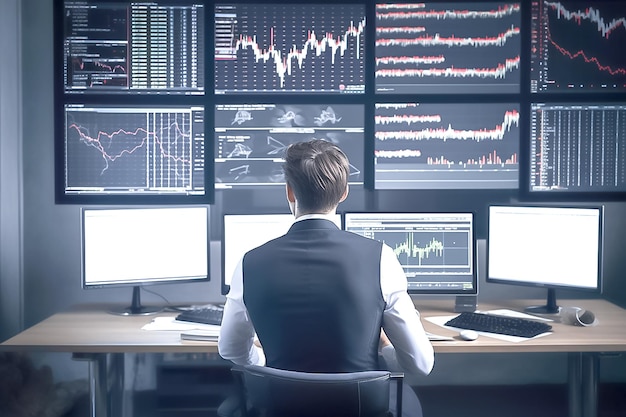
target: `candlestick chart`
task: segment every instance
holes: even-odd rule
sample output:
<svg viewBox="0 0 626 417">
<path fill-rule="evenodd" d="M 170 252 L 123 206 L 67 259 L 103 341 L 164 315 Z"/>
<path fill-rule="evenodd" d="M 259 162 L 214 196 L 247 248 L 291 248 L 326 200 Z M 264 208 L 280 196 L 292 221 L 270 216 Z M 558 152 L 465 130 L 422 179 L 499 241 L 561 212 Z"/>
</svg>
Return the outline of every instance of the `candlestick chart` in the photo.
<svg viewBox="0 0 626 417">
<path fill-rule="evenodd" d="M 365 6 L 356 4 L 338 5 L 293 4 L 217 4 L 215 16 L 215 89 L 217 94 L 243 94 L 273 92 L 300 93 L 363 93 L 365 81 L 364 55 L 365 43 Z"/>
</svg>

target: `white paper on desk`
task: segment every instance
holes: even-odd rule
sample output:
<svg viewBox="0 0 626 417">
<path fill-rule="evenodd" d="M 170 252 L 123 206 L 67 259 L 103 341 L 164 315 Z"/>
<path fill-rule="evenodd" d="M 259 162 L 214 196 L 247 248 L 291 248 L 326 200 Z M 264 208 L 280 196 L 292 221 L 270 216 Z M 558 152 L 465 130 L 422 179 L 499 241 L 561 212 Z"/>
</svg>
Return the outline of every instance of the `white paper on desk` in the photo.
<svg viewBox="0 0 626 417">
<path fill-rule="evenodd" d="M 515 343 L 537 338 L 550 334 L 549 332 L 541 334 L 532 338 L 519 337 L 478 331 L 477 334 L 484 336 L 498 339 Z M 456 327 L 446 326 L 445 323 L 455 317 L 457 316 L 455 315 L 451 316 L 442 316 L 426 317 L 427 320 L 435 324 L 448 329 L 458 331 L 465 330 Z"/>
<path fill-rule="evenodd" d="M 221 326 L 215 325 L 182 321 L 178 321 L 175 317 L 155 317 L 151 322 L 143 326 L 142 330 L 174 331 L 204 330 L 205 331 L 216 331 L 218 334 Z"/>
<path fill-rule="evenodd" d="M 217 342 L 219 338 L 219 330 L 201 330 L 193 329 L 195 330 L 185 331 L 181 332 L 181 340 L 198 341 L 208 341 Z"/>
</svg>

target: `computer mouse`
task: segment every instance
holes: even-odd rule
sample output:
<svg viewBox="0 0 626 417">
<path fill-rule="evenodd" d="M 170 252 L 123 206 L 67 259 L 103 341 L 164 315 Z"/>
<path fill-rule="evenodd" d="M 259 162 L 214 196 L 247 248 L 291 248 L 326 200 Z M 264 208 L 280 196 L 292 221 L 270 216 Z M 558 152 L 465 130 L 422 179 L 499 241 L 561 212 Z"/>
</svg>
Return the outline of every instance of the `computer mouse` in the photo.
<svg viewBox="0 0 626 417">
<path fill-rule="evenodd" d="M 477 339 L 479 335 L 476 331 L 467 329 L 469 330 L 464 330 L 460 331 L 459 335 L 462 340 L 468 341 L 472 341 Z"/>
</svg>

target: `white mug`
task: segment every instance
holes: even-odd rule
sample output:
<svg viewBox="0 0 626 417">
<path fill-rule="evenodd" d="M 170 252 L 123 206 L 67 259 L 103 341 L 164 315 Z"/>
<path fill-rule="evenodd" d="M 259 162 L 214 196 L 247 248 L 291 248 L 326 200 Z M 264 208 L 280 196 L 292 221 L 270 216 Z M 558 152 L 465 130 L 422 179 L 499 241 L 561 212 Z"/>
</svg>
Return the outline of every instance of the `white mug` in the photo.
<svg viewBox="0 0 626 417">
<path fill-rule="evenodd" d="M 561 317 L 561 322 L 565 324 L 581 326 L 593 326 L 597 324 L 597 321 L 594 314 L 590 311 L 583 309 L 579 307 L 561 307 L 559 314 Z"/>
</svg>

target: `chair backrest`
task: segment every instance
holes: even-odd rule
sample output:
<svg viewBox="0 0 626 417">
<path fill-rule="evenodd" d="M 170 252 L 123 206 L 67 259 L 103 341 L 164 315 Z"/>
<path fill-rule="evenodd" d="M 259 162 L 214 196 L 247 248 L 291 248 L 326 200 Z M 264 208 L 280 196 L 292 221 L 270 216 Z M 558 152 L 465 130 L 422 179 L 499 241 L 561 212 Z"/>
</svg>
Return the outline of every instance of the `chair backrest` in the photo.
<svg viewBox="0 0 626 417">
<path fill-rule="evenodd" d="M 253 415 L 280 417 L 374 417 L 389 416 L 389 400 L 390 382 L 392 378 L 402 378 L 402 374 L 392 374 L 387 371 L 370 371 L 347 373 L 310 373 L 282 370 L 261 366 L 251 365 L 232 369 L 239 374 L 239 381 L 241 389 L 241 399 L 247 404 Z"/>
</svg>

